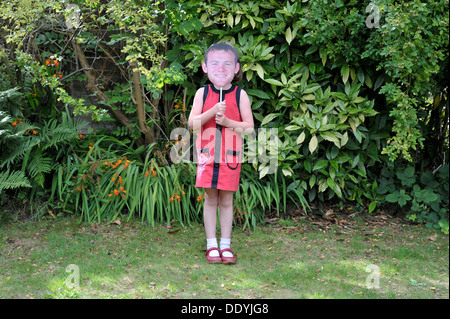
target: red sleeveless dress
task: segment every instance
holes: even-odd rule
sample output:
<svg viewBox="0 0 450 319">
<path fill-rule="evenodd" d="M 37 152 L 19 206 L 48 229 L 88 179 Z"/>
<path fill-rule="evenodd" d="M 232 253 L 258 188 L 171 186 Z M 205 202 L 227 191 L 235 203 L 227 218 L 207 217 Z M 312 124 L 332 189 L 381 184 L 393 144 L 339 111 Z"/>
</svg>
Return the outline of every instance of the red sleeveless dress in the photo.
<svg viewBox="0 0 450 319">
<path fill-rule="evenodd" d="M 199 131 L 196 141 L 197 155 L 198 164 L 197 168 L 196 187 L 212 188 L 222 190 L 237 191 L 239 188 L 239 180 L 241 168 L 242 144 L 242 138 L 240 134 L 235 132 L 231 129 L 216 124 L 215 117 L 213 117 L 203 125 Z M 233 85 L 230 89 L 222 91 L 222 100 L 226 100 L 226 107 L 225 116 L 230 119 L 236 121 L 242 121 L 239 109 L 239 104 L 241 88 L 237 86 Z M 205 85 L 203 112 L 207 111 L 219 102 L 220 92 L 212 85 Z"/>
</svg>

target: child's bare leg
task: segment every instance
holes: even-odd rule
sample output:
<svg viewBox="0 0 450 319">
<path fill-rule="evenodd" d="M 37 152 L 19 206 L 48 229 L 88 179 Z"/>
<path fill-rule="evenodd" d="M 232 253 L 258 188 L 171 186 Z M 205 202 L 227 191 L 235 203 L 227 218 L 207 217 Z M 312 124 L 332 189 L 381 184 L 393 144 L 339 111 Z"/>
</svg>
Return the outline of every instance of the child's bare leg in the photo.
<svg viewBox="0 0 450 319">
<path fill-rule="evenodd" d="M 225 248 L 231 249 L 231 236 L 233 220 L 233 191 L 228 191 L 220 190 L 219 195 L 220 220 L 221 230 L 221 234 L 220 249 L 227 249 Z M 233 257 L 233 253 L 226 251 L 221 256 L 228 257 Z"/>
<path fill-rule="evenodd" d="M 204 225 L 207 238 L 215 238 L 216 234 L 218 199 L 219 199 L 218 194 L 218 189 L 205 188 L 204 216 Z"/>
<path fill-rule="evenodd" d="M 218 245 L 216 235 L 217 219 L 218 197 L 218 189 L 205 188 L 204 216 L 204 223 L 205 231 L 207 239 L 207 250 L 214 247 L 218 248 Z M 209 252 L 209 257 L 220 257 L 218 250 L 213 251 Z"/>
<path fill-rule="evenodd" d="M 220 214 L 221 238 L 231 238 L 232 227 L 233 221 L 233 192 L 229 191 L 219 190 L 219 202 Z"/>
</svg>

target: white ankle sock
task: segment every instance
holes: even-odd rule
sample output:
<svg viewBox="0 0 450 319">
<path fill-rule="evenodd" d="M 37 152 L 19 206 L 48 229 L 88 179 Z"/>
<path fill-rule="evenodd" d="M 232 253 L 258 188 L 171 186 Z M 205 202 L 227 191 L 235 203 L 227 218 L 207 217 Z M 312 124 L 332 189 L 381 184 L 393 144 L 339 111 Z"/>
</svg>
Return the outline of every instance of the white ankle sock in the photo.
<svg viewBox="0 0 450 319">
<path fill-rule="evenodd" d="M 229 250 L 231 247 L 231 239 L 229 238 L 221 238 L 220 245 L 220 250 L 228 248 Z M 222 255 L 225 257 L 233 257 L 233 254 L 227 251 L 225 253 L 224 251 Z"/>
<path fill-rule="evenodd" d="M 207 250 L 214 247 L 218 248 L 217 238 L 207 238 Z M 209 253 L 209 256 L 213 257 L 217 257 L 219 256 L 219 252 L 216 250 L 214 250 Z"/>
</svg>

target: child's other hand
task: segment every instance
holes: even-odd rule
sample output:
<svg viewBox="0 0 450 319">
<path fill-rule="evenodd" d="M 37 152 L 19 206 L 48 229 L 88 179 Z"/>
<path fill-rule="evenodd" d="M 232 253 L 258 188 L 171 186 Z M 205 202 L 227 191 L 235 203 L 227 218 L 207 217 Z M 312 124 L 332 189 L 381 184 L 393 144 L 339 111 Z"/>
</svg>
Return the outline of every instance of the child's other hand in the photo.
<svg viewBox="0 0 450 319">
<path fill-rule="evenodd" d="M 215 105 L 216 110 L 216 114 L 225 114 L 226 109 L 226 105 L 225 101 L 221 102 L 220 102 Z"/>
<path fill-rule="evenodd" d="M 222 113 L 217 113 L 215 117 L 216 124 L 226 127 L 228 126 L 228 118 Z"/>
</svg>

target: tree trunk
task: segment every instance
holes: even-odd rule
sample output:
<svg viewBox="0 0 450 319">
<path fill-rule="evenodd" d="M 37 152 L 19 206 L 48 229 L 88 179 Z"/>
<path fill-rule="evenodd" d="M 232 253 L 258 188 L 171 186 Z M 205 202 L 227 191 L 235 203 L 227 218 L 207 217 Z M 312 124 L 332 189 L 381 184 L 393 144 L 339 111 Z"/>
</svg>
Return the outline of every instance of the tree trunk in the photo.
<svg viewBox="0 0 450 319">
<path fill-rule="evenodd" d="M 148 126 L 146 122 L 145 107 L 143 97 L 143 93 L 141 88 L 140 73 L 137 68 L 138 66 L 136 61 L 132 61 L 130 64 L 133 76 L 133 81 L 134 93 L 137 110 L 137 115 L 138 119 L 139 127 L 145 138 L 145 144 L 148 145 L 154 143 L 155 139 L 154 133 Z"/>
</svg>

